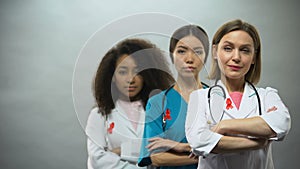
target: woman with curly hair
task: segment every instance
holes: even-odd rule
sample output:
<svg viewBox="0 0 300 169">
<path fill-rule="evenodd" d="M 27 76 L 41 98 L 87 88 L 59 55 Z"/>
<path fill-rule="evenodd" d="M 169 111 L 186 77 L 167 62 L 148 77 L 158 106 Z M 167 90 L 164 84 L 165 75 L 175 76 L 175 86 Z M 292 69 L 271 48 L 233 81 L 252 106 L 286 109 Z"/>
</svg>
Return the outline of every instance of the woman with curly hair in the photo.
<svg viewBox="0 0 300 169">
<path fill-rule="evenodd" d="M 88 149 L 88 168 L 138 168 L 136 164 L 139 153 L 139 146 L 143 136 L 145 113 L 144 111 L 147 100 L 158 88 L 158 91 L 168 88 L 174 81 L 170 73 L 167 62 L 162 52 L 154 44 L 142 39 L 125 39 L 109 50 L 103 58 L 98 68 L 93 85 L 93 91 L 97 106 L 91 110 L 88 120 L 86 129 L 86 133 L 88 137 L 87 143 Z"/>
</svg>

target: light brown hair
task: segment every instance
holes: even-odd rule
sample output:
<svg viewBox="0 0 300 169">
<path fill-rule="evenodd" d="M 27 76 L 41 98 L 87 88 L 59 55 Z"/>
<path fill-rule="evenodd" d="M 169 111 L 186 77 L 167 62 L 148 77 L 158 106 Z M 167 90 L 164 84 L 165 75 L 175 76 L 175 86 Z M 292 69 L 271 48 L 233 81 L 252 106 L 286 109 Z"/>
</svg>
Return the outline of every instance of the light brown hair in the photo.
<svg viewBox="0 0 300 169">
<path fill-rule="evenodd" d="M 227 34 L 233 31 L 241 30 L 247 32 L 253 40 L 255 53 L 254 52 L 255 57 L 254 64 L 252 64 L 249 70 L 246 74 L 244 79 L 254 84 L 256 84 L 259 82 L 261 74 L 261 45 L 260 38 L 258 32 L 254 26 L 250 24 L 239 19 L 235 19 L 237 20 L 230 21 L 224 24 L 218 29 L 213 38 L 212 42 L 212 46 L 217 45 L 218 45 L 222 38 Z M 212 51 L 212 56 L 211 69 L 209 74 L 209 78 L 212 79 L 219 79 L 220 77 L 220 73 L 221 73 L 216 59 L 214 59 L 214 52 Z M 213 48 L 211 49 L 214 50 Z"/>
</svg>

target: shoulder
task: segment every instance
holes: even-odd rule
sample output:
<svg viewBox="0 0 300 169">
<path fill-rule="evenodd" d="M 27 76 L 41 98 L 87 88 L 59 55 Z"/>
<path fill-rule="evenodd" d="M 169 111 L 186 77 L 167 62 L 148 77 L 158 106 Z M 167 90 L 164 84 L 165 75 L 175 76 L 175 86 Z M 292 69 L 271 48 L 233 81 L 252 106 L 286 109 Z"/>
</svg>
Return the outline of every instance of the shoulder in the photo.
<svg viewBox="0 0 300 169">
<path fill-rule="evenodd" d="M 90 125 L 94 123 L 99 123 L 99 121 L 103 121 L 105 120 L 103 115 L 100 113 L 99 114 L 99 109 L 100 108 L 97 107 L 93 108 L 90 112 L 87 123 L 87 125 Z"/>
<path fill-rule="evenodd" d="M 257 90 L 260 95 L 267 95 L 272 93 L 277 94 L 278 92 L 278 90 L 274 88 L 270 87 L 263 88 L 259 87 L 256 87 Z"/>
<path fill-rule="evenodd" d="M 96 107 L 94 108 L 90 111 L 89 117 L 90 116 L 94 116 L 92 117 L 99 116 L 103 116 L 99 113 L 99 109 L 100 108 Z"/>
<path fill-rule="evenodd" d="M 163 99 L 165 99 L 166 96 L 167 98 L 166 93 L 167 90 L 166 90 L 159 92 L 160 93 L 154 95 L 150 97 L 147 103 L 148 104 L 158 104 L 160 105 Z M 170 90 L 172 90 L 171 88 Z"/>
<path fill-rule="evenodd" d="M 198 89 L 194 91 L 190 94 L 190 98 L 195 98 L 207 96 L 207 94 L 209 90 L 209 88 L 201 88 L 203 89 Z"/>
</svg>

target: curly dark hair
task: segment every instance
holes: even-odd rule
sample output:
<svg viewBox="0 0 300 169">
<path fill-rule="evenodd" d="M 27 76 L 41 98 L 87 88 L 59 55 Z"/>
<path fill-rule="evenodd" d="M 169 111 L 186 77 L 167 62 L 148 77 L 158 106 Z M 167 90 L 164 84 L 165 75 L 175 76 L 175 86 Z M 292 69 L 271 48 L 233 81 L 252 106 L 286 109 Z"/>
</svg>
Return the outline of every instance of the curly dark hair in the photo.
<svg viewBox="0 0 300 169">
<path fill-rule="evenodd" d="M 146 103 L 152 93 L 155 89 L 159 89 L 158 91 L 167 89 L 169 86 L 175 82 L 167 63 L 166 58 L 162 51 L 149 41 L 141 39 L 136 38 L 134 39 L 126 39 L 120 42 L 109 50 L 104 56 L 98 67 L 95 78 L 93 84 L 93 92 L 99 111 L 102 115 L 107 115 L 111 113 L 111 110 L 115 108 L 115 104 L 114 101 L 118 98 L 119 94 L 118 90 L 112 80 L 115 72 L 117 60 L 124 55 L 130 55 L 135 61 L 140 70 L 138 74 L 142 76 L 143 80 L 143 87 L 139 94 L 143 104 L 144 108 L 145 108 Z"/>
</svg>

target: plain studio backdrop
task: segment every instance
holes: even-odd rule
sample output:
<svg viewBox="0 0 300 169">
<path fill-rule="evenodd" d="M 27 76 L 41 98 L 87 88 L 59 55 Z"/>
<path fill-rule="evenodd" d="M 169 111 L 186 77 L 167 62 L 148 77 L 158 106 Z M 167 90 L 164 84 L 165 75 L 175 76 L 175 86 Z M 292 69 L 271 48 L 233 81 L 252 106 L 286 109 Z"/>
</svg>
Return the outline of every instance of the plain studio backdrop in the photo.
<svg viewBox="0 0 300 169">
<path fill-rule="evenodd" d="M 249 1 L 233 0 L 229 1 L 211 0 L 188 0 L 184 1 L 164 0 L 92 0 L 88 1 L 80 0 L 0 0 L 0 33 L 1 37 L 0 50 L 0 100 L 0 137 L 0 168 L 7 169 L 17 169 L 21 168 L 32 169 L 82 169 L 86 168 L 87 153 L 86 148 L 86 137 L 84 131 L 87 116 L 90 109 L 94 104 L 91 91 L 91 82 L 97 67 L 104 52 L 120 39 L 127 37 L 147 37 L 163 49 L 167 49 L 168 43 L 168 35 L 185 22 L 199 24 L 208 32 L 210 39 L 221 24 L 230 20 L 240 18 L 256 26 L 261 36 L 262 46 L 263 74 L 259 86 L 263 87 L 270 86 L 279 90 L 279 94 L 290 111 L 292 119 L 292 128 L 285 141 L 273 144 L 273 157 L 276 169 L 287 169 L 298 168 L 300 164 L 298 155 L 300 138 L 299 131 L 300 126 L 298 113 L 300 80 L 299 51 L 299 5 L 296 0 L 287 1 L 271 0 L 260 1 L 260 0 Z M 153 23 L 148 33 L 138 30 L 128 35 L 119 35 L 115 37 L 118 32 L 135 29 L 134 28 Z M 163 17 L 172 19 L 160 24 L 156 23 L 156 18 L 161 21 Z M 133 18 L 139 18 L 134 22 L 121 22 Z M 143 17 L 149 17 L 149 13 L 154 16 L 148 20 Z"/>
</svg>

